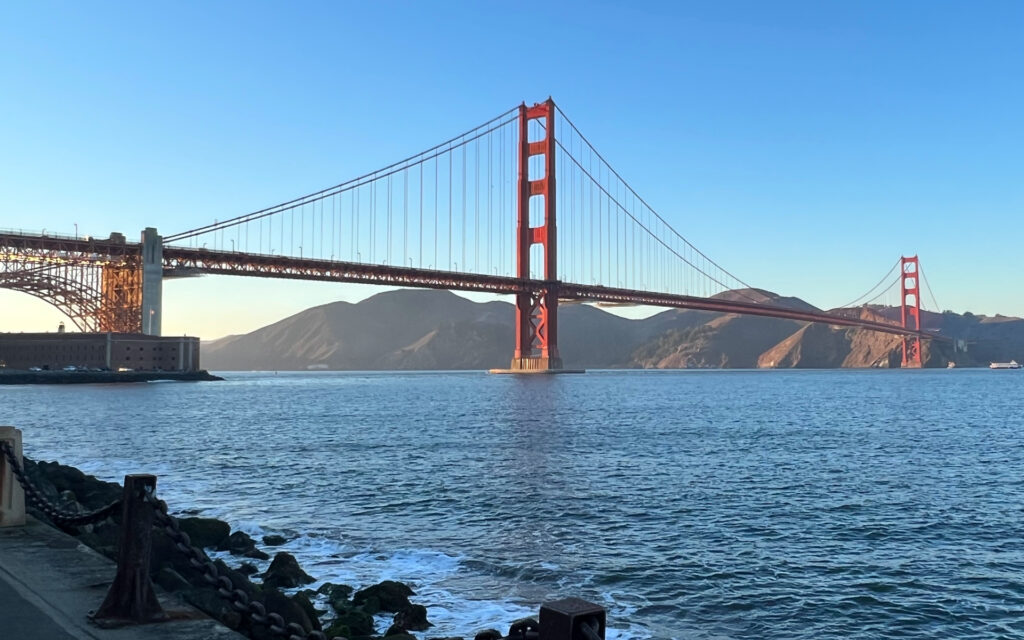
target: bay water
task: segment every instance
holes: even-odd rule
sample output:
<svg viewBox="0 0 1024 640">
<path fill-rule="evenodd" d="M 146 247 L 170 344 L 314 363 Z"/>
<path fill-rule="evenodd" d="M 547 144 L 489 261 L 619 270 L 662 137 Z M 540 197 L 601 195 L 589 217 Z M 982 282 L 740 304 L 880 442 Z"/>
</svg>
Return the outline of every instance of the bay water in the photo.
<svg viewBox="0 0 1024 640">
<path fill-rule="evenodd" d="M 964 369 L 903 371 L 601 371 L 578 375 L 525 377 L 464 373 L 225 373 L 226 382 L 0 387 L 0 423 L 23 428 L 26 456 L 73 465 L 104 480 L 120 481 L 126 473 L 153 473 L 172 512 L 219 517 L 254 536 L 284 533 L 287 549 L 317 580 L 365 586 L 387 578 L 410 583 L 435 626 L 421 637 L 466 636 L 536 613 L 541 601 L 566 596 L 579 596 L 608 607 L 609 639 L 832 638 L 1024 638 L 1024 373 Z"/>
</svg>

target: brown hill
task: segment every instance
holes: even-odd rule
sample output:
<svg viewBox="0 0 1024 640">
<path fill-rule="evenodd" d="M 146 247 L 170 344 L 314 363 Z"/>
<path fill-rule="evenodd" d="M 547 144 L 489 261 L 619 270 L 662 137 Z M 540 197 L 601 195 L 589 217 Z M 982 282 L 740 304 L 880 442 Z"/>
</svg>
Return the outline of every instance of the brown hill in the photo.
<svg viewBox="0 0 1024 640">
<path fill-rule="evenodd" d="M 338 370 L 478 369 L 507 366 L 513 350 L 513 306 L 505 302 L 476 303 L 446 291 L 400 290 L 379 294 L 355 304 L 338 302 L 312 308 L 246 335 L 226 337 L 203 345 L 203 365 L 212 370 L 303 370 L 311 367 Z M 627 319 L 589 305 L 560 306 L 560 348 L 566 365 L 583 368 L 861 367 L 900 366 L 900 338 L 863 330 L 814 325 L 788 320 L 688 310 L 671 309 L 643 319 Z M 925 347 L 926 366 L 944 366 L 950 358 L 962 366 L 985 364 L 992 360 L 1024 359 L 1024 319 L 945 314 L 924 314 L 925 326 L 966 338 L 968 353 L 954 354 L 950 346 Z M 748 289 L 725 293 L 718 297 L 748 301 L 753 300 L 811 310 L 816 308 L 797 298 L 784 298 L 763 290 Z M 844 314 L 888 319 L 899 311 L 885 308 L 843 309 Z"/>
</svg>

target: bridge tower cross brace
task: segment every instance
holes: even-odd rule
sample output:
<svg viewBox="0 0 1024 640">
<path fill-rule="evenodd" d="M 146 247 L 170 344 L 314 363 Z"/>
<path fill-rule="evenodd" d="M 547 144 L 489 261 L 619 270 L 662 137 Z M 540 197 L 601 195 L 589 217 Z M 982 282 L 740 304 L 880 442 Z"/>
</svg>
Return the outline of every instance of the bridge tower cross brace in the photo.
<svg viewBox="0 0 1024 640">
<path fill-rule="evenodd" d="M 915 256 L 901 258 L 901 321 L 904 328 L 921 331 L 920 300 L 919 258 Z M 919 336 L 904 336 L 902 343 L 903 348 L 902 367 L 907 368 L 922 368 L 921 340 Z"/>
<path fill-rule="evenodd" d="M 555 104 L 549 97 L 547 101 L 528 107 L 523 103 L 519 109 L 518 189 L 516 273 L 519 279 L 531 279 L 531 247 L 540 244 L 543 249 L 543 278 L 546 286 L 538 290 L 520 293 L 516 295 L 515 350 L 510 369 L 514 371 L 562 370 L 562 361 L 558 350 L 557 313 L 558 294 L 557 273 L 557 248 L 555 153 Z M 529 124 L 535 120 L 543 120 L 544 138 L 534 141 L 529 140 Z M 530 227 L 531 200 L 536 203 L 543 214 L 543 222 L 537 227 Z M 530 159 L 538 156 L 543 158 L 543 175 L 531 180 Z"/>
</svg>

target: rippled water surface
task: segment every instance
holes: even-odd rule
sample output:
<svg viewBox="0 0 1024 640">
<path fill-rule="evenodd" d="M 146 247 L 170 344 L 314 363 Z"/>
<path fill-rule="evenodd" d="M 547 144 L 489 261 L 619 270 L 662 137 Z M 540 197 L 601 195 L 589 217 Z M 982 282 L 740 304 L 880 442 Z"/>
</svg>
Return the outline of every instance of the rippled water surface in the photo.
<svg viewBox="0 0 1024 640">
<path fill-rule="evenodd" d="M 608 606 L 611 638 L 1024 638 L 1024 372 L 945 369 L 941 371 L 793 371 L 595 372 L 580 376 L 524 378 L 478 374 L 229 374 L 226 383 L 0 387 L 0 421 L 24 428 L 26 455 L 73 464 L 107 480 L 132 472 L 158 473 L 160 494 L 177 510 L 198 509 L 255 534 L 279 531 L 295 537 L 287 546 L 317 578 L 363 585 L 386 577 L 411 582 L 436 625 L 426 636 L 465 635 L 533 612 L 544 599 L 574 594 Z"/>
</svg>

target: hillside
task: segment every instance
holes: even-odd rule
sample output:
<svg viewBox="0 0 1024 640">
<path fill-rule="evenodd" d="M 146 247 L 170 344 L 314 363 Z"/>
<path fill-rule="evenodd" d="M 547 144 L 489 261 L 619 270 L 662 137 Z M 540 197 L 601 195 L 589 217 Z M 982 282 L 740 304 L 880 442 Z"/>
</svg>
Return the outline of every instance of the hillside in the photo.
<svg viewBox="0 0 1024 640">
<path fill-rule="evenodd" d="M 507 366 L 514 346 L 513 306 L 506 302 L 477 303 L 443 290 L 397 290 L 376 295 L 358 303 L 336 302 L 308 309 L 245 335 L 231 336 L 203 344 L 203 365 L 210 370 L 387 370 L 484 369 Z M 583 368 L 648 368 L 859 367 L 900 366 L 900 340 L 896 337 L 863 330 L 808 324 L 797 321 L 688 310 L 670 309 L 643 319 L 624 318 L 590 305 L 571 304 L 560 306 L 560 347 L 567 366 Z M 985 364 L 992 360 L 1024 359 L 1024 319 L 946 314 L 925 314 L 925 325 L 968 337 L 968 354 L 954 356 L 961 366 Z M 723 298 L 760 302 L 811 310 L 816 308 L 797 298 L 784 298 L 767 291 L 752 289 L 722 293 Z M 954 355 L 948 346 L 925 347 L 926 366 L 944 366 Z M 870 317 L 890 317 L 899 310 L 875 308 L 845 311 Z"/>
</svg>

